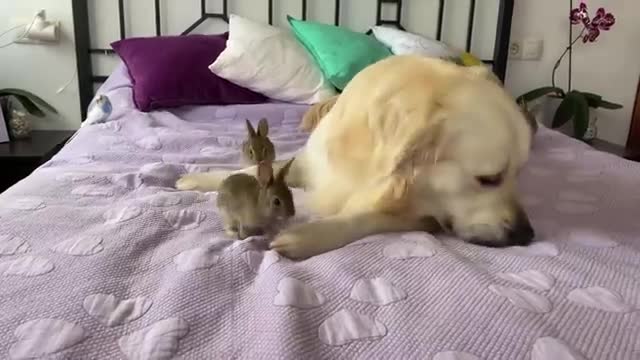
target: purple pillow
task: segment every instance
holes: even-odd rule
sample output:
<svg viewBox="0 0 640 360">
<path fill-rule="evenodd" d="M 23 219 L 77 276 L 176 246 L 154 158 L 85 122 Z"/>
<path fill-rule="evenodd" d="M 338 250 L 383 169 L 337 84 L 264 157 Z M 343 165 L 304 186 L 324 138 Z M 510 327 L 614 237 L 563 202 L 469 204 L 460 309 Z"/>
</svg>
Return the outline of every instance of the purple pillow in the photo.
<svg viewBox="0 0 640 360">
<path fill-rule="evenodd" d="M 195 35 L 128 38 L 110 44 L 126 65 L 133 84 L 133 96 L 136 107 L 141 111 L 147 112 L 155 109 L 177 107 L 185 105 L 213 105 L 263 103 L 268 99 L 264 96 L 214 75 L 208 68 L 225 48 L 229 33 L 217 35 Z"/>
</svg>

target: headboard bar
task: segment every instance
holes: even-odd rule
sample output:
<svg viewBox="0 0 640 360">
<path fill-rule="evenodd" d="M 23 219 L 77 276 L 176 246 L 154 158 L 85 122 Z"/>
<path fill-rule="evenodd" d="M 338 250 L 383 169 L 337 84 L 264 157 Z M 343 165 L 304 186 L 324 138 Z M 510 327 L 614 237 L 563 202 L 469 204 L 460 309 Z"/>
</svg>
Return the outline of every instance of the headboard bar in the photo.
<svg viewBox="0 0 640 360">
<path fill-rule="evenodd" d="M 438 16 L 437 25 L 437 29 L 436 40 L 440 41 L 442 39 L 443 23 L 445 6 L 444 1 L 446 0 L 439 0 Z"/>
<path fill-rule="evenodd" d="M 161 34 L 161 21 L 160 4 L 160 0 L 154 0 L 154 4 L 155 22 L 155 30 L 156 36 L 160 36 Z"/>
<path fill-rule="evenodd" d="M 377 3 L 376 21 L 376 25 L 393 25 L 402 30 L 406 29 L 401 25 L 402 5 L 402 0 L 378 0 Z M 382 8 L 383 4 L 396 4 L 396 18 L 392 20 L 386 20 L 382 18 Z M 371 30 L 366 33 L 370 34 Z"/>
<path fill-rule="evenodd" d="M 125 21 L 124 0 L 118 0 L 118 7 L 119 23 L 120 35 L 120 39 L 124 39 L 126 36 Z"/>
<path fill-rule="evenodd" d="M 475 14 L 476 6 L 476 0 L 470 0 L 469 12 L 468 21 L 467 33 L 466 44 L 466 51 L 469 52 L 471 51 L 473 32 Z"/>
<path fill-rule="evenodd" d="M 514 6 L 514 0 L 501 0 L 499 4 L 496 34 L 494 49 L 493 64 L 493 68 L 494 72 L 499 79 L 504 82 L 506 77 L 506 73 L 509 50 L 509 46 L 513 12 Z"/>
<path fill-rule="evenodd" d="M 92 99 L 94 91 L 93 84 L 104 82 L 108 76 L 98 76 L 93 74 L 91 54 L 114 56 L 113 48 L 90 48 L 90 32 L 88 8 L 87 0 L 72 0 L 78 76 L 82 119 L 86 118 L 87 107 Z M 484 63 L 492 65 L 494 72 L 498 78 L 504 81 L 506 70 L 513 10 L 515 0 L 499 0 L 497 27 L 494 49 L 493 59 L 482 59 Z M 375 25 L 392 25 L 400 29 L 405 30 L 402 24 L 402 10 L 403 0 L 377 0 L 376 18 Z M 211 13 L 206 11 L 207 0 L 200 0 L 200 17 L 183 31 L 181 35 L 189 34 L 208 19 L 218 19 L 228 22 L 229 9 L 227 0 L 222 0 L 222 13 Z M 470 52 L 473 44 L 473 37 L 476 8 L 476 0 L 470 0 L 470 5 L 468 19 L 465 49 Z M 445 0 L 438 0 L 438 13 L 436 35 L 436 40 L 442 40 L 445 5 Z M 126 33 L 124 0 L 118 0 L 118 10 L 120 39 L 126 38 Z M 161 14 L 160 0 L 154 0 L 155 30 L 156 37 L 162 35 Z M 382 19 L 382 7 L 386 4 L 396 5 L 395 19 Z M 339 26 L 341 13 L 341 0 L 334 0 L 334 25 Z M 268 0 L 268 21 L 272 26 L 274 21 L 274 0 Z M 306 20 L 308 16 L 308 0 L 301 0 L 301 19 Z"/>
</svg>

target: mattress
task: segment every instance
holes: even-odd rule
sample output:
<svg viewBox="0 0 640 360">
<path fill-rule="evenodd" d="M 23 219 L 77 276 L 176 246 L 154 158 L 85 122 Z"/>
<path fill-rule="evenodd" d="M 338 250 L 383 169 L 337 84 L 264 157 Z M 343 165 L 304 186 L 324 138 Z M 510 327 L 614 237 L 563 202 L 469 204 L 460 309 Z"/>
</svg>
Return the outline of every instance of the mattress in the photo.
<svg viewBox="0 0 640 360">
<path fill-rule="evenodd" d="M 515 359 L 640 359 L 640 224 L 637 212 L 640 201 L 640 165 L 606 154 L 544 127 L 536 135 L 531 158 L 521 175 L 522 199 L 537 233 L 536 242 L 527 247 L 496 249 L 467 244 L 455 238 L 413 232 L 370 236 L 340 249 L 302 261 L 292 261 L 266 249 L 267 238 L 254 237 L 237 242 L 225 235 L 215 205 L 216 194 L 174 190 L 173 185 L 181 174 L 217 168 L 239 168 L 239 145 L 245 135 L 245 121 L 267 117 L 279 159 L 292 156 L 308 136 L 297 128 L 306 106 L 278 103 L 235 106 L 204 106 L 146 113 L 136 111 L 131 100 L 131 84 L 124 71 L 116 71 L 99 91 L 109 97 L 115 110 L 106 122 L 84 126 L 55 157 L 0 196 L 0 359 L 436 359 Z M 306 221 L 303 192 L 294 190 L 298 211 L 295 221 Z"/>
</svg>

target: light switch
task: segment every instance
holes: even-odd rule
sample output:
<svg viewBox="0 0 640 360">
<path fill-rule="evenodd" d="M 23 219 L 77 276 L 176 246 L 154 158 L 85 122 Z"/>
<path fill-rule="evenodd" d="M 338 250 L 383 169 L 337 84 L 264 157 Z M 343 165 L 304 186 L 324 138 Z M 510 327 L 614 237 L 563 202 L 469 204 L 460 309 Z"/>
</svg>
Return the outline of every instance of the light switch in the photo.
<svg viewBox="0 0 640 360">
<path fill-rule="evenodd" d="M 539 39 L 529 38 L 522 41 L 522 46 L 521 53 L 522 53 L 521 60 L 540 60 L 542 56 L 543 50 L 543 40 Z"/>
</svg>

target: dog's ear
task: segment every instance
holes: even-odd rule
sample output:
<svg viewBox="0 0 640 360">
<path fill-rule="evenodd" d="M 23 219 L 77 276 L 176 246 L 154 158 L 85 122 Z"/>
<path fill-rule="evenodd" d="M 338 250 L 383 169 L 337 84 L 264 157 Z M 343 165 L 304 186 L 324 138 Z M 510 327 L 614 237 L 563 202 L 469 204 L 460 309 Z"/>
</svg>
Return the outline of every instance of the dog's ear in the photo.
<svg viewBox="0 0 640 360">
<path fill-rule="evenodd" d="M 445 141 L 442 121 L 436 120 L 423 131 L 419 133 L 404 147 L 404 151 L 396 159 L 393 174 L 397 176 L 401 175 L 408 180 L 414 177 L 416 166 L 424 166 L 431 163 L 436 164 L 443 150 Z"/>
<path fill-rule="evenodd" d="M 396 157 L 394 167 L 392 171 L 378 188 L 377 199 L 378 206 L 383 208 L 384 211 L 395 212 L 402 212 L 404 208 L 410 204 L 409 193 L 412 184 L 419 175 L 420 170 L 433 164 L 437 163 L 440 152 L 444 144 L 444 134 L 442 122 L 437 119 L 438 115 L 432 117 L 435 121 L 423 131 L 419 133 L 404 147 L 404 151 Z"/>
</svg>

